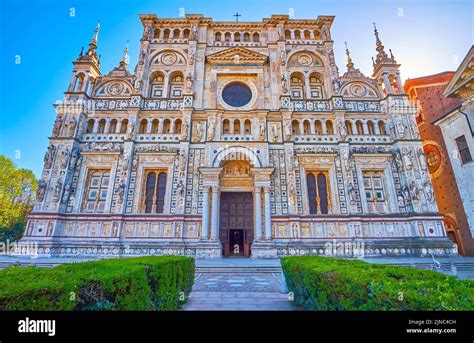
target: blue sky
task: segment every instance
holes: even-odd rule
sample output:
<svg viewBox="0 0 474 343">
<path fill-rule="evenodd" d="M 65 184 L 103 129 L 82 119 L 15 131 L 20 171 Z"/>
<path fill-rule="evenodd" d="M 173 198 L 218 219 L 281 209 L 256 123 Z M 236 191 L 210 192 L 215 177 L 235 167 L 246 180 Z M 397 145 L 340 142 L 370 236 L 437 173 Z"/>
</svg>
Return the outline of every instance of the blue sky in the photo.
<svg viewBox="0 0 474 343">
<path fill-rule="evenodd" d="M 370 1 L 260 0 L 219 1 L 197 0 L 191 1 L 173 0 L 169 1 L 121 0 L 110 1 L 94 0 L 44 0 L 40 1 L 22 0 L 0 0 L 0 154 L 10 156 L 18 166 L 30 169 L 39 177 L 42 169 L 44 155 L 55 117 L 53 103 L 61 99 L 70 79 L 73 61 L 77 56 L 82 46 L 87 46 L 97 22 L 101 21 L 98 52 L 102 55 L 102 73 L 107 73 L 118 64 L 126 41 L 130 40 L 130 68 L 132 72 L 136 63 L 142 29 L 138 13 L 154 13 L 161 17 L 179 17 L 181 8 L 186 13 L 201 13 L 216 20 L 234 21 L 233 13 L 240 12 L 240 21 L 257 21 L 275 14 L 288 14 L 291 10 L 296 18 L 315 18 L 319 15 L 336 15 L 332 30 L 335 45 L 335 56 L 341 73 L 345 71 L 344 41 L 348 41 L 354 63 L 367 75 L 371 74 L 371 56 L 376 56 L 372 22 L 376 22 L 383 42 L 387 50 L 391 48 L 401 67 L 402 78 L 423 76 L 447 70 L 455 70 L 473 43 L 474 31 L 472 2 L 468 0 L 421 1 L 385 0 Z"/>
</svg>

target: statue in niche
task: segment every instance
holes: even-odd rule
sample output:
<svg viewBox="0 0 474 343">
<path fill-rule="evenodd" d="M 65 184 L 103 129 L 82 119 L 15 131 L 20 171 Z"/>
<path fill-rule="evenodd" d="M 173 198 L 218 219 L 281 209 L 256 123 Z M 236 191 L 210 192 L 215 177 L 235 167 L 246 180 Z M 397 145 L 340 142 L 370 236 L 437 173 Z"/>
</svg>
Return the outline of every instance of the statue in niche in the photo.
<svg viewBox="0 0 474 343">
<path fill-rule="evenodd" d="M 278 141 L 278 137 L 277 124 L 274 123 L 271 127 L 272 138 L 272 142 L 276 142 Z"/>
<path fill-rule="evenodd" d="M 416 184 L 417 183 L 413 180 L 410 184 L 410 193 L 412 202 L 416 204 L 417 203 L 418 203 L 420 199 L 419 200 L 419 195 L 420 191 Z"/>
<path fill-rule="evenodd" d="M 299 238 L 298 225 L 299 224 L 293 223 L 292 222 L 291 227 L 292 235 L 294 239 L 298 239 Z"/>
<path fill-rule="evenodd" d="M 394 154 L 395 158 L 395 162 L 398 170 L 401 171 L 402 171 L 403 167 L 403 165 L 401 157 L 400 151 L 396 151 Z"/>
<path fill-rule="evenodd" d="M 284 36 L 283 25 L 282 24 L 278 24 L 277 26 L 278 40 L 284 40 L 285 37 Z"/>
<path fill-rule="evenodd" d="M 188 138 L 189 130 L 189 125 L 187 121 L 183 121 L 182 128 L 181 138 L 182 140 L 186 140 Z"/>
<path fill-rule="evenodd" d="M 64 188 L 64 191 L 62 199 L 62 203 L 67 204 L 68 200 L 69 200 L 70 190 L 70 185 L 68 184 L 66 184 Z"/>
<path fill-rule="evenodd" d="M 53 130 L 53 137 L 58 137 L 60 133 L 63 120 L 62 118 L 62 114 L 58 114 L 58 115 L 54 123 Z"/>
<path fill-rule="evenodd" d="M 350 202 L 353 206 L 356 202 L 356 193 L 355 188 L 352 181 L 350 179 L 347 184 L 347 188 Z"/>
<path fill-rule="evenodd" d="M 341 138 L 341 140 L 345 140 L 347 136 L 347 130 L 345 125 L 343 121 L 340 121 L 338 125 L 339 127 L 339 134 Z"/>
<path fill-rule="evenodd" d="M 62 183 L 61 179 L 58 179 L 54 187 L 54 194 L 53 192 L 54 201 L 56 202 L 60 199 L 61 195 Z"/>
<path fill-rule="evenodd" d="M 400 138 L 404 138 L 405 136 L 405 126 L 402 121 L 400 119 L 396 121 L 396 125 L 399 135 Z"/>
<path fill-rule="evenodd" d="M 427 170 L 427 166 L 426 155 L 424 153 L 422 149 L 418 149 L 418 154 L 420 165 L 422 170 L 425 171 Z"/>
<path fill-rule="evenodd" d="M 286 120 L 284 123 L 285 131 L 285 140 L 291 140 L 292 136 L 292 129 L 290 120 Z"/>
<path fill-rule="evenodd" d="M 56 150 L 55 146 L 54 145 L 50 145 L 48 148 L 44 158 L 45 168 L 46 169 L 48 169 L 52 167 L 52 162 L 53 164 L 54 157 Z"/>
<path fill-rule="evenodd" d="M 196 123 L 195 125 L 195 129 L 193 132 L 192 140 L 195 142 L 201 142 L 203 139 L 203 123 Z"/>
<path fill-rule="evenodd" d="M 121 204 L 123 203 L 125 188 L 126 188 L 125 181 L 122 179 L 119 181 L 117 195 L 118 193 L 118 203 Z"/>
<path fill-rule="evenodd" d="M 412 162 L 413 156 L 413 152 L 407 148 L 403 148 L 402 150 L 404 162 L 405 164 L 406 170 L 410 171 L 413 167 L 413 160 Z"/>
<path fill-rule="evenodd" d="M 281 50 L 280 53 L 280 62 L 282 66 L 286 65 L 286 54 L 284 50 Z"/>
<path fill-rule="evenodd" d="M 127 132 L 128 130 L 127 139 L 131 140 L 132 139 L 133 139 L 135 128 L 134 118 L 131 118 L 131 119 L 128 125 Z"/>
<path fill-rule="evenodd" d="M 73 117 L 69 123 L 69 131 L 68 133 L 69 137 L 73 137 L 75 132 L 76 125 L 76 121 Z"/>
<path fill-rule="evenodd" d="M 46 187 L 46 183 L 45 181 L 41 179 L 38 183 L 38 187 L 36 193 L 36 199 L 38 202 L 42 202 L 44 198 Z"/>
<path fill-rule="evenodd" d="M 190 71 L 187 75 L 186 80 L 186 93 L 192 93 L 193 89 L 193 78 L 191 74 L 191 72 Z"/>
<path fill-rule="evenodd" d="M 264 123 L 260 123 L 259 130 L 259 136 L 261 141 L 264 141 L 265 139 L 265 125 Z"/>
<path fill-rule="evenodd" d="M 210 117 L 209 119 L 208 134 L 207 132 L 208 138 L 208 140 L 211 141 L 214 139 L 215 129 L 215 119 L 214 117 Z"/>
<path fill-rule="evenodd" d="M 328 28 L 326 24 L 323 24 L 321 31 L 321 37 L 323 41 L 330 41 L 331 39 L 330 33 Z"/>
<path fill-rule="evenodd" d="M 429 180 L 425 180 L 423 184 L 423 186 L 426 196 L 428 202 L 432 204 L 435 202 L 434 192 L 430 181 Z"/>
<path fill-rule="evenodd" d="M 285 95 L 288 93 L 287 79 L 286 74 L 287 73 L 283 72 L 281 74 L 281 82 L 282 90 L 282 94 Z"/>
<path fill-rule="evenodd" d="M 195 56 L 195 50 L 194 48 L 190 48 L 189 51 L 188 56 L 189 60 L 189 64 L 192 65 L 194 64 Z"/>
<path fill-rule="evenodd" d="M 185 174 L 186 162 L 186 154 L 185 149 L 181 149 L 180 153 L 179 154 L 176 158 L 176 169 L 178 172 L 178 178 L 180 179 L 184 179 Z"/>
<path fill-rule="evenodd" d="M 190 36 L 190 40 L 197 40 L 198 28 L 199 27 L 195 24 L 193 24 L 191 30 Z"/>
</svg>

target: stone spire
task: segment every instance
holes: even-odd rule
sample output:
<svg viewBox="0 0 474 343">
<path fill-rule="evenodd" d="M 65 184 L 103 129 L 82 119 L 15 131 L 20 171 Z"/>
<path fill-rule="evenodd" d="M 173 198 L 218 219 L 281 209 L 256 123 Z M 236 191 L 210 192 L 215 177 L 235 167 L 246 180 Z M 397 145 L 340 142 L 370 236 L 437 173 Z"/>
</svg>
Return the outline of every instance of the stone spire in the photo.
<svg viewBox="0 0 474 343">
<path fill-rule="evenodd" d="M 119 68 L 122 69 L 126 69 L 128 62 L 127 62 L 129 57 L 128 54 L 128 44 L 129 42 L 128 39 L 126 45 L 124 49 L 122 58 L 120 62 Z"/>
<path fill-rule="evenodd" d="M 376 40 L 376 47 L 377 55 L 375 59 L 375 62 L 373 62 L 374 67 L 381 63 L 396 63 L 396 62 L 390 49 L 390 58 L 387 54 L 384 49 L 384 46 L 381 41 L 379 35 L 377 28 L 375 23 L 373 23 L 374 29 L 374 33 Z"/>
<path fill-rule="evenodd" d="M 95 56 L 97 47 L 98 37 L 100 27 L 100 23 L 99 21 L 94 32 L 94 34 L 90 43 L 89 44 L 89 50 L 87 51 L 86 55 L 91 55 Z"/>
<path fill-rule="evenodd" d="M 350 51 L 349 51 L 347 42 L 343 42 L 345 43 L 345 50 L 347 58 L 347 64 L 346 62 L 347 70 L 343 76 L 344 79 L 348 79 L 348 78 L 352 79 L 361 78 L 365 78 L 365 76 L 359 69 L 355 68 L 354 69 L 354 64 L 350 55 Z"/>
</svg>

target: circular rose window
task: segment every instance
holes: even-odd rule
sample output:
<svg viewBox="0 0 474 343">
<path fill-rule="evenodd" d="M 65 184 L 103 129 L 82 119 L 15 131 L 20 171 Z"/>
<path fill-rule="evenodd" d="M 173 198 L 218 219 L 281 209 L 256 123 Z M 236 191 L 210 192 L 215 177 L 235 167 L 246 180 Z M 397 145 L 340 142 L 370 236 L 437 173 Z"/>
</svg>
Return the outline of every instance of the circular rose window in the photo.
<svg viewBox="0 0 474 343">
<path fill-rule="evenodd" d="M 439 168 L 441 163 L 441 154 L 439 150 L 436 146 L 430 144 L 423 147 L 426 158 L 426 161 L 430 172 L 432 173 L 436 172 Z"/>
<path fill-rule="evenodd" d="M 222 98 L 227 105 L 234 107 L 242 107 L 246 105 L 251 101 L 252 97 L 252 93 L 249 87 L 243 83 L 237 82 L 232 82 L 224 87 L 222 91 Z"/>
</svg>

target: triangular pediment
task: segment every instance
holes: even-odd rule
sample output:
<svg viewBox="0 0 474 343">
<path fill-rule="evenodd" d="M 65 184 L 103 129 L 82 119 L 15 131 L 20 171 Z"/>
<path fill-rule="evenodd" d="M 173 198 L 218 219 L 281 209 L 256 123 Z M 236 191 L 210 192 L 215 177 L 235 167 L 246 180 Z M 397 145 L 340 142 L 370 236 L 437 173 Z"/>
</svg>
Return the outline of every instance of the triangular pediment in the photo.
<svg viewBox="0 0 474 343">
<path fill-rule="evenodd" d="M 262 65 L 266 63 L 268 57 L 262 54 L 240 47 L 233 47 L 207 56 L 207 62 L 212 65 Z"/>
<path fill-rule="evenodd" d="M 446 88 L 443 95 L 446 97 L 455 97 L 461 100 L 467 99 L 472 97 L 474 86 L 474 46 L 471 46 L 470 50 L 458 68 L 456 72 Z"/>
</svg>

